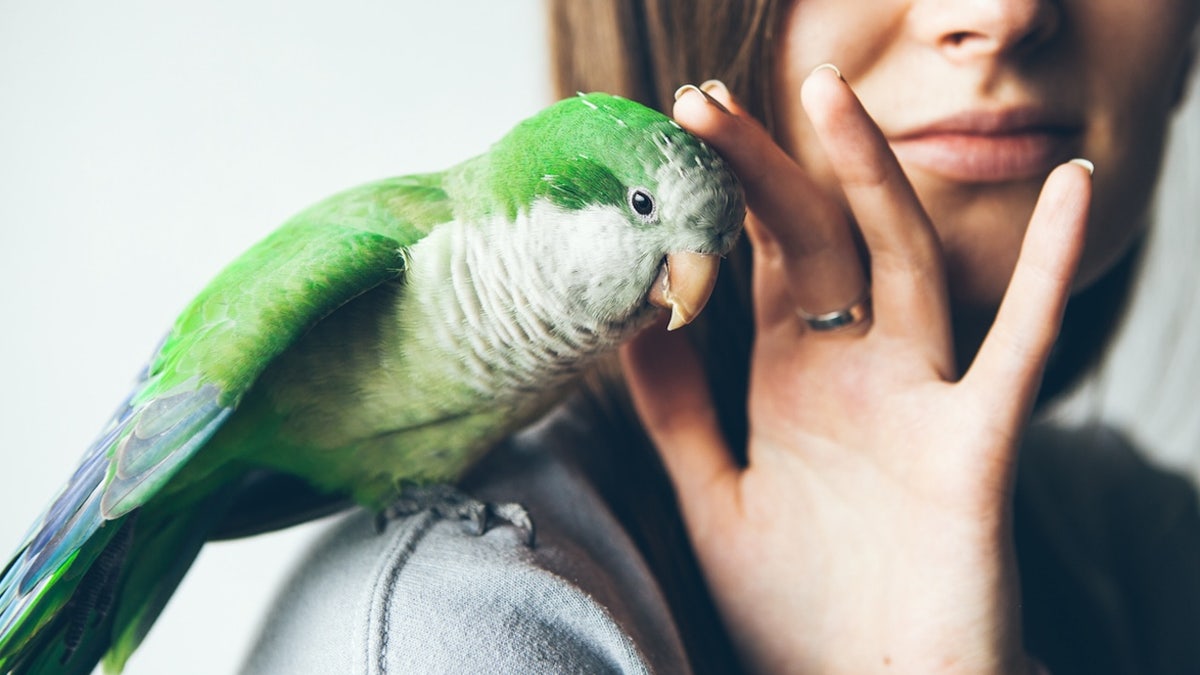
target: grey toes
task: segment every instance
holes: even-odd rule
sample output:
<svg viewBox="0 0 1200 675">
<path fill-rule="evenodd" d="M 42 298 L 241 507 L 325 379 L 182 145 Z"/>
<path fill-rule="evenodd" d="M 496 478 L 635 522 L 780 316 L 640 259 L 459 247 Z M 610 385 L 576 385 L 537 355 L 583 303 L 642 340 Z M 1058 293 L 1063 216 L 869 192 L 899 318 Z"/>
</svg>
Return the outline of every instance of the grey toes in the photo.
<svg viewBox="0 0 1200 675">
<path fill-rule="evenodd" d="M 444 484 L 430 485 L 416 485 L 404 487 L 400 497 L 376 516 L 376 529 L 381 532 L 389 521 L 427 511 L 440 518 L 461 521 L 466 531 L 476 536 L 484 535 L 495 522 L 505 522 L 516 528 L 522 535 L 526 545 L 532 547 L 534 543 L 534 526 L 527 510 L 519 503 L 487 503 L 469 496 L 452 486 Z"/>
</svg>

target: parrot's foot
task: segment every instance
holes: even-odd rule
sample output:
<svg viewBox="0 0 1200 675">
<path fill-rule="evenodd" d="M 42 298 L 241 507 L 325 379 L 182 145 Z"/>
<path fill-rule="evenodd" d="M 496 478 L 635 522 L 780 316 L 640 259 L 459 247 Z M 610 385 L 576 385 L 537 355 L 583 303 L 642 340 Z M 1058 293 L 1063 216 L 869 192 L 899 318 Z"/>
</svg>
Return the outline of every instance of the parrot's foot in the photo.
<svg viewBox="0 0 1200 675">
<path fill-rule="evenodd" d="M 491 503 L 480 501 L 469 496 L 448 484 L 405 486 L 399 498 L 376 516 L 376 529 L 381 532 L 386 528 L 387 521 L 428 511 L 441 518 L 458 520 L 462 521 L 466 530 L 473 535 L 481 536 L 496 522 L 506 522 L 514 527 L 523 535 L 526 545 L 532 547 L 536 538 L 533 523 L 526 509 L 518 503 Z"/>
</svg>

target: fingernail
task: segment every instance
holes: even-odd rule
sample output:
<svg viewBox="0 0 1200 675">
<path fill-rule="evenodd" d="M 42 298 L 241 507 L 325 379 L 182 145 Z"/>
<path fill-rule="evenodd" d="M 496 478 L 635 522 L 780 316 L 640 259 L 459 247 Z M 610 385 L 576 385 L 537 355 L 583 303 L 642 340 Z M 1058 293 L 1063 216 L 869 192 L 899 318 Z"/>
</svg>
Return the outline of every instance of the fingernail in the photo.
<svg viewBox="0 0 1200 675">
<path fill-rule="evenodd" d="M 694 85 L 690 84 L 686 84 L 679 87 L 674 93 L 674 100 L 678 101 L 689 93 L 694 91 L 703 95 L 702 91 Z"/>
<path fill-rule="evenodd" d="M 700 94 L 707 102 L 725 113 L 729 113 L 728 109 L 719 101 L 702 89 L 690 84 L 685 84 L 677 89 L 674 94 L 674 99 L 677 101 L 692 92 Z"/>
<path fill-rule="evenodd" d="M 1082 158 L 1076 158 L 1069 161 L 1069 163 L 1077 165 L 1085 169 L 1090 175 L 1094 174 L 1095 167 L 1092 161 Z"/>
<path fill-rule="evenodd" d="M 713 104 L 726 113 L 731 113 L 726 107 L 714 94 L 719 94 L 724 99 L 729 100 L 732 98 L 727 87 L 722 81 L 715 79 L 711 79 L 702 83 L 699 87 L 709 100 Z"/>
<path fill-rule="evenodd" d="M 711 94 L 717 93 L 724 94 L 728 94 L 728 89 L 722 81 L 717 79 L 710 79 L 700 84 L 699 87 L 703 92 Z"/>
<path fill-rule="evenodd" d="M 845 79 L 837 67 L 831 63 L 825 63 L 820 65 L 819 65 L 810 72 L 810 77 L 814 74 L 821 70 L 831 70 L 838 78 L 844 82 Z"/>
</svg>

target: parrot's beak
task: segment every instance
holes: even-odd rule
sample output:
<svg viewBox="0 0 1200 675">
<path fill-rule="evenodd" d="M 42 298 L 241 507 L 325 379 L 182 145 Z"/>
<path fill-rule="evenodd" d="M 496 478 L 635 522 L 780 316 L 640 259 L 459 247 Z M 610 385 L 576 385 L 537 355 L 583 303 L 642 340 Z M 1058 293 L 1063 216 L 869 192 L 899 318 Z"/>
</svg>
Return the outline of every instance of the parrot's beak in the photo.
<svg viewBox="0 0 1200 675">
<path fill-rule="evenodd" d="M 671 316 L 667 330 L 674 330 L 691 322 L 705 306 L 714 288 L 721 257 L 714 254 L 703 254 L 685 251 L 668 254 L 660 272 L 651 289 L 648 300 L 651 304 L 671 310 Z"/>
</svg>

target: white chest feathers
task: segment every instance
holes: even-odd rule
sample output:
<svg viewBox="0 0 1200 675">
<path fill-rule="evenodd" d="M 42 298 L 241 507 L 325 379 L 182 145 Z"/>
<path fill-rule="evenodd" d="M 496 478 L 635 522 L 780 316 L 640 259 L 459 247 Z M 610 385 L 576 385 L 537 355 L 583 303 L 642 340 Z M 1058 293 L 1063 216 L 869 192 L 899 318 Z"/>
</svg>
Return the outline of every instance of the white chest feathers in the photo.
<svg viewBox="0 0 1200 675">
<path fill-rule="evenodd" d="M 473 226 L 451 223 L 440 227 L 414 247 L 396 310 L 397 338 L 404 349 L 402 370 L 422 379 L 435 378 L 467 395 L 497 397 L 554 387 L 599 353 L 615 347 L 653 315 L 644 298 L 660 264 L 652 253 L 640 254 L 630 226 L 619 209 L 604 207 L 569 212 L 542 202 L 512 222 L 504 220 Z"/>
</svg>

